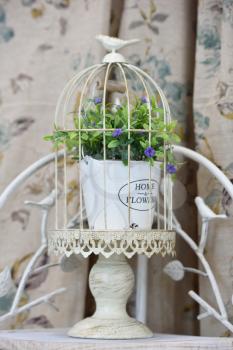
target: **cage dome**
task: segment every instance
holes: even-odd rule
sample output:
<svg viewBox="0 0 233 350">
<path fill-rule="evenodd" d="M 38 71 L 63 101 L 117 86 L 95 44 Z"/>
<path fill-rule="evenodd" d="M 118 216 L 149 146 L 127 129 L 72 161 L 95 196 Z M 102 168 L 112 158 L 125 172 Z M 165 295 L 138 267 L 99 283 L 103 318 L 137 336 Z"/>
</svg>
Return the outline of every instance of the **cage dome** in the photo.
<svg viewBox="0 0 233 350">
<path fill-rule="evenodd" d="M 110 53 L 105 56 L 102 63 L 87 68 L 73 77 L 64 88 L 57 105 L 54 124 L 57 153 L 55 164 L 55 183 L 56 195 L 55 228 L 49 232 L 49 250 L 66 254 L 81 253 L 86 256 L 92 253 L 108 256 L 114 253 L 123 253 L 130 258 L 136 253 L 150 255 L 154 253 L 174 254 L 175 234 L 172 230 L 172 182 L 168 167 L 172 154 L 172 146 L 167 140 L 171 127 L 171 119 L 168 103 L 161 88 L 146 72 L 127 62 L 123 56 L 115 51 L 135 41 L 124 41 L 120 39 L 99 36 L 98 38 Z M 69 210 L 69 194 L 68 181 L 71 162 L 75 166 L 78 191 L 76 198 L 77 212 L 74 220 Z M 63 161 L 58 160 L 62 153 Z"/>
</svg>

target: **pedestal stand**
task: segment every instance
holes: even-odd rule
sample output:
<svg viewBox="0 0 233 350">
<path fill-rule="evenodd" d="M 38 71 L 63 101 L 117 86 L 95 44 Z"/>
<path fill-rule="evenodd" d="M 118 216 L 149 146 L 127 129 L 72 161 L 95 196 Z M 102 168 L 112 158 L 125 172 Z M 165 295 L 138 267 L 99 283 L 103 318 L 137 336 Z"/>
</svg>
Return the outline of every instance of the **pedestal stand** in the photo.
<svg viewBox="0 0 233 350">
<path fill-rule="evenodd" d="M 119 255 L 113 254 L 109 259 L 100 254 L 97 262 L 93 267 L 89 276 L 89 285 L 96 302 L 96 310 L 93 316 L 87 318 L 79 322 L 71 328 L 68 334 L 73 337 L 112 339 L 121 339 L 140 338 L 151 337 L 152 333 L 145 325 L 130 317 L 129 316 L 126 311 L 126 304 L 129 297 L 132 292 L 134 284 L 134 274 L 124 255 Z"/>
</svg>

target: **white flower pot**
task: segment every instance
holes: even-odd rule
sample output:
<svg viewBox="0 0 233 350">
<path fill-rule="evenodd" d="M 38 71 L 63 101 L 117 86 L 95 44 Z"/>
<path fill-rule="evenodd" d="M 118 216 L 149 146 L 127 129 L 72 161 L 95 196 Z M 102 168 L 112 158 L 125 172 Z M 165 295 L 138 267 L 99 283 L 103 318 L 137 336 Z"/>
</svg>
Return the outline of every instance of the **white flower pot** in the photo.
<svg viewBox="0 0 233 350">
<path fill-rule="evenodd" d="M 105 185 L 104 182 L 104 160 L 96 160 L 91 157 L 86 156 L 81 162 L 81 182 L 85 206 L 88 220 L 89 228 L 96 230 L 108 229 L 113 230 L 129 229 L 129 227 L 140 229 L 151 229 L 153 221 L 153 214 L 156 207 L 161 172 L 160 167 L 161 163 L 157 162 L 151 168 L 151 192 L 150 189 L 150 166 L 148 162 L 144 161 L 130 161 L 130 198 L 128 187 L 128 166 L 123 165 L 122 161 L 110 160 L 105 160 Z M 130 211 L 130 223 L 129 220 L 129 209 Z"/>
</svg>

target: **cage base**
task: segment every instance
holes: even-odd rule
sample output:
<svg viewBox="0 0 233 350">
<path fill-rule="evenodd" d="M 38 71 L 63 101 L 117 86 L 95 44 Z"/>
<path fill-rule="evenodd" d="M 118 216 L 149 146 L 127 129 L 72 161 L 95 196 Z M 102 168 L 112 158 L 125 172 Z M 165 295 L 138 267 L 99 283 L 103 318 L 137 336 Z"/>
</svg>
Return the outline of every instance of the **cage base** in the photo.
<svg viewBox="0 0 233 350">
<path fill-rule="evenodd" d="M 71 329 L 68 333 L 69 336 L 74 337 L 86 338 L 103 339 L 122 339 L 145 338 L 152 337 L 153 334 L 148 327 L 134 319 L 129 317 L 128 320 L 114 319 L 98 319 L 94 317 L 89 317 L 79 322 L 74 326 Z"/>
<path fill-rule="evenodd" d="M 68 335 L 72 337 L 108 339 L 122 339 L 143 338 L 152 337 L 152 333 L 148 327 L 128 315 L 126 311 L 126 304 L 129 297 L 132 292 L 134 285 L 134 274 L 124 255 L 118 255 L 114 254 L 109 258 L 100 255 L 97 262 L 93 267 L 89 276 L 89 281 L 90 289 L 96 301 L 96 310 L 93 316 L 85 319 L 79 322 L 70 329 Z"/>
</svg>

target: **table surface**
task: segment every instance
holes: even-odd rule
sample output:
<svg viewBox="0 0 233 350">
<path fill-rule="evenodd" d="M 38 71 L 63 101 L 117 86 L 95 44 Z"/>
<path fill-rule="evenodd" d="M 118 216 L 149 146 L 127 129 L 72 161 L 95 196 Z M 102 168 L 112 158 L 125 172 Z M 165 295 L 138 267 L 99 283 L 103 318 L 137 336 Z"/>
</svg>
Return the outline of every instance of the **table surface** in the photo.
<svg viewBox="0 0 233 350">
<path fill-rule="evenodd" d="M 63 329 L 52 329 L 48 330 L 34 330 L 0 331 L 0 350 L 39 350 L 43 349 L 50 350 L 95 350 L 99 349 L 104 350 L 135 349 L 146 350 L 159 349 L 173 350 L 188 349 L 198 350 L 205 349 L 220 349 L 222 350 L 233 349 L 233 338 L 223 338 L 186 336 L 178 335 L 156 334 L 152 338 L 144 339 L 118 340 L 103 340 L 91 339 L 71 338 L 66 335 L 67 330 Z"/>
</svg>

